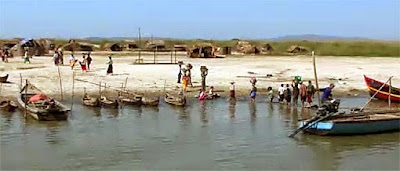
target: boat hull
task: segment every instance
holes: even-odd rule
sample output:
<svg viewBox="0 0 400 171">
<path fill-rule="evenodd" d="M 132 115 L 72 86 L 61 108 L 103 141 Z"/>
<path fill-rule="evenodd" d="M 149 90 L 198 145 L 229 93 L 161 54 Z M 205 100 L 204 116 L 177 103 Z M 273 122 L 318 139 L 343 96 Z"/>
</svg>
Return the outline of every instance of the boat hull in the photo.
<svg viewBox="0 0 400 171">
<path fill-rule="evenodd" d="M 389 94 L 389 85 L 384 83 L 368 77 L 364 75 L 364 79 L 365 81 L 370 94 L 370 96 L 372 96 L 377 92 L 378 92 L 375 96 L 376 98 L 384 100 L 388 100 L 389 99 L 389 95 L 392 102 L 400 102 L 400 89 L 392 86 L 392 87 Z M 383 88 L 380 90 L 379 90 L 382 85 L 384 85 Z"/>
<path fill-rule="evenodd" d="M 312 134 L 323 135 L 343 135 L 366 134 L 370 134 L 384 132 L 391 132 L 400 130 L 400 119 L 389 119 L 387 120 L 378 120 L 372 121 L 368 120 L 364 121 L 344 122 L 325 121 L 319 122 L 304 131 Z M 301 126 L 305 124 L 305 120 L 299 124 Z"/>
<path fill-rule="evenodd" d="M 7 74 L 6 76 L 0 77 L 0 83 L 6 83 L 9 75 Z"/>
</svg>

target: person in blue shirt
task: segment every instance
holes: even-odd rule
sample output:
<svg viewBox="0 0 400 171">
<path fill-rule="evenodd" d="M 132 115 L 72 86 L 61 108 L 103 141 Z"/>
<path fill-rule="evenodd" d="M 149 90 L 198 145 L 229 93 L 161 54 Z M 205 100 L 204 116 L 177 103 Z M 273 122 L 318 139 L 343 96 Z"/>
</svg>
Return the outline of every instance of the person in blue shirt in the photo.
<svg viewBox="0 0 400 171">
<path fill-rule="evenodd" d="M 332 95 L 331 92 L 332 90 L 335 86 L 332 82 L 329 87 L 325 88 L 324 92 L 322 96 L 321 101 L 324 102 L 332 99 Z"/>
</svg>

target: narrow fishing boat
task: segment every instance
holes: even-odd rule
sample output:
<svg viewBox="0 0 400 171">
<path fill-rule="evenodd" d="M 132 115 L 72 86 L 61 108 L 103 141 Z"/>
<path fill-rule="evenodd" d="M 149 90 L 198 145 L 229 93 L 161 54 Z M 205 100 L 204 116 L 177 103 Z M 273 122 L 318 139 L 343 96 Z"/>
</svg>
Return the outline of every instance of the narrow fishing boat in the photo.
<svg viewBox="0 0 400 171">
<path fill-rule="evenodd" d="M 4 76 L 0 76 L 0 83 L 6 83 L 9 76 L 8 74 Z"/>
<path fill-rule="evenodd" d="M 174 95 L 167 93 L 166 94 L 164 98 L 165 102 L 171 104 L 171 105 L 180 106 L 185 106 L 186 104 L 186 98 L 182 95 Z"/>
<path fill-rule="evenodd" d="M 27 82 L 18 95 L 18 102 L 21 107 L 31 116 L 35 119 L 42 121 L 65 120 L 68 118 L 68 113 L 69 109 L 61 103 L 54 99 L 49 97 L 37 88 L 31 84 Z"/>
<path fill-rule="evenodd" d="M 388 100 L 390 95 L 390 98 L 392 102 L 400 102 L 400 88 L 396 88 L 392 86 L 389 91 L 389 89 L 390 85 L 384 83 L 368 77 L 364 75 L 364 79 L 371 96 L 373 96 L 377 91 L 377 93 L 375 96 L 376 98 L 384 100 Z"/>
<path fill-rule="evenodd" d="M 312 125 L 303 131 L 308 133 L 320 135 L 344 135 L 363 134 L 367 134 L 383 132 L 398 131 L 400 130 L 400 111 L 396 113 L 382 113 L 382 114 L 378 112 L 373 114 L 366 114 L 362 113 L 343 115 L 331 116 L 324 120 L 318 122 Z M 300 127 L 308 123 L 308 120 L 300 122 Z"/>
<path fill-rule="evenodd" d="M 110 107 L 117 108 L 119 104 L 118 105 L 118 100 L 113 101 L 108 99 L 104 96 L 101 96 L 100 101 L 101 106 L 106 107 Z"/>
<path fill-rule="evenodd" d="M 154 98 L 144 97 L 141 99 L 141 103 L 146 106 L 157 106 L 159 103 L 159 99 L 158 97 Z"/>
<path fill-rule="evenodd" d="M 85 94 L 82 100 L 82 101 L 85 106 L 98 107 L 100 106 L 100 102 L 99 98 L 91 97 L 87 94 Z"/>
<path fill-rule="evenodd" d="M 120 94 L 118 98 L 118 101 L 121 103 L 131 105 L 141 105 L 142 103 L 142 97 L 140 96 L 135 96 L 137 95 L 132 96 L 130 95 L 124 96 Z"/>
<path fill-rule="evenodd" d="M 18 107 L 16 103 L 15 105 L 15 102 L 8 100 L 4 100 L 6 101 L 1 101 L 0 104 L 0 109 L 4 111 L 10 112 L 15 111 L 16 108 Z"/>
</svg>

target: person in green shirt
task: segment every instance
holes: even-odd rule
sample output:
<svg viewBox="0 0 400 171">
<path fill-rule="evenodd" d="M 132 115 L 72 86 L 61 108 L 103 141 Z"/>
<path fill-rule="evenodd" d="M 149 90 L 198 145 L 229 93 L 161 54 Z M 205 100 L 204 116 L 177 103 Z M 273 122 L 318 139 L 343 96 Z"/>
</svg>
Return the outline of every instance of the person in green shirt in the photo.
<svg viewBox="0 0 400 171">
<path fill-rule="evenodd" d="M 268 97 L 271 103 L 273 102 L 274 96 L 274 89 L 273 91 L 272 87 L 268 87 L 267 89 L 268 93 Z"/>
</svg>

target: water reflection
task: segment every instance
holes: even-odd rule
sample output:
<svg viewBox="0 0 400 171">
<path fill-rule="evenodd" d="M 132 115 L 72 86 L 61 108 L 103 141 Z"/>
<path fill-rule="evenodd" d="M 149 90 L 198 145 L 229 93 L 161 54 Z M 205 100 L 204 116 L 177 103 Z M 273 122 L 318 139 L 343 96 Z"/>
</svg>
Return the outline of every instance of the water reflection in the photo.
<svg viewBox="0 0 400 171">
<path fill-rule="evenodd" d="M 207 108 L 207 100 L 203 100 L 201 101 L 200 102 L 200 114 L 201 118 L 200 118 L 203 123 L 203 124 L 207 124 L 208 123 Z"/>
<path fill-rule="evenodd" d="M 257 110 L 256 106 L 256 102 L 252 101 L 249 103 L 250 122 L 253 124 L 254 124 L 256 120 L 256 114 Z"/>
<path fill-rule="evenodd" d="M 229 98 L 229 114 L 230 118 L 234 118 L 236 114 L 236 98 Z"/>
</svg>

